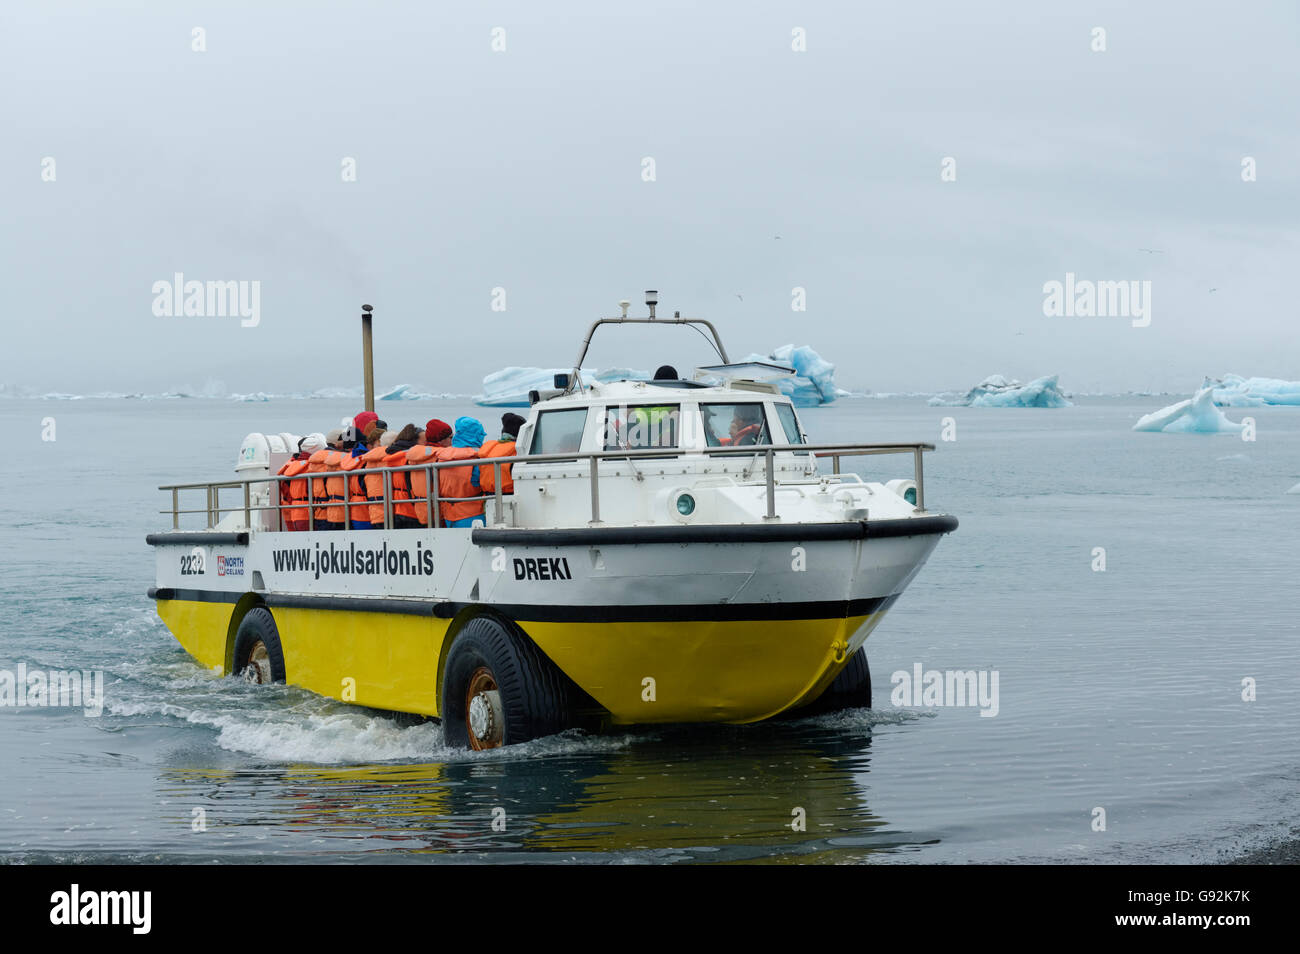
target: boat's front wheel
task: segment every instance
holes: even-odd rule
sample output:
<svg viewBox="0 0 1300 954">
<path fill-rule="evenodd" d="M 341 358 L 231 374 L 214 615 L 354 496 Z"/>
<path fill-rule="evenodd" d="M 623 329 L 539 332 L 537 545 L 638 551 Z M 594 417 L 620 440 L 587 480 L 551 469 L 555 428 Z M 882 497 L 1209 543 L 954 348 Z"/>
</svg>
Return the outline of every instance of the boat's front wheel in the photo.
<svg viewBox="0 0 1300 954">
<path fill-rule="evenodd" d="M 872 704 L 871 676 L 866 655 L 866 649 L 863 645 L 850 659 L 828 688 L 813 702 L 788 714 L 792 717 L 798 718 L 856 708 L 870 708 Z"/>
<path fill-rule="evenodd" d="M 255 607 L 247 612 L 241 621 L 235 637 L 233 672 L 249 683 L 258 684 L 282 683 L 286 681 L 284 659 L 277 628 L 269 610 L 264 607 Z"/>
<path fill-rule="evenodd" d="M 572 696 L 567 679 L 558 669 L 519 629 L 489 617 L 478 617 L 465 624 L 457 634 L 446 661 L 443 681 L 441 713 L 446 744 L 480 750 L 518 743 L 564 730 L 573 723 Z"/>
</svg>

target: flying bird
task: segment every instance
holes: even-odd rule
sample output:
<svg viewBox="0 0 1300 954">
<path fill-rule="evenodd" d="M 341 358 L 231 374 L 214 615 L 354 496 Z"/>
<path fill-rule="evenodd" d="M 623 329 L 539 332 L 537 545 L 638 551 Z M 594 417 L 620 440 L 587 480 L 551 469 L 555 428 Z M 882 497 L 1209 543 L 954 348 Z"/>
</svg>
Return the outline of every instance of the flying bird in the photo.
<svg viewBox="0 0 1300 954">
<path fill-rule="evenodd" d="M 743 296 L 739 293 L 735 293 L 737 298 L 743 302 Z"/>
<path fill-rule="evenodd" d="M 1164 250 L 1153 249 L 1145 248 L 1139 248 L 1138 251 L 1149 253 L 1159 253 L 1163 254 Z"/>
</svg>

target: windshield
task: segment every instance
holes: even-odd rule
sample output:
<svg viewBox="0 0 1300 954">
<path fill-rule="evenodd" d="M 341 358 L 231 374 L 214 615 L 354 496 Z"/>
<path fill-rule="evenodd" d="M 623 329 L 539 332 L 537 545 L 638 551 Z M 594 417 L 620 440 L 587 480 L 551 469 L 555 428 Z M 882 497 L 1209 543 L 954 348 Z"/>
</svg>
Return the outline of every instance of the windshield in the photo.
<svg viewBox="0 0 1300 954">
<path fill-rule="evenodd" d="M 711 447 L 726 446 L 746 446 L 771 443 L 762 403 L 756 402 L 744 403 L 704 404 L 700 406 L 706 444 Z"/>
</svg>

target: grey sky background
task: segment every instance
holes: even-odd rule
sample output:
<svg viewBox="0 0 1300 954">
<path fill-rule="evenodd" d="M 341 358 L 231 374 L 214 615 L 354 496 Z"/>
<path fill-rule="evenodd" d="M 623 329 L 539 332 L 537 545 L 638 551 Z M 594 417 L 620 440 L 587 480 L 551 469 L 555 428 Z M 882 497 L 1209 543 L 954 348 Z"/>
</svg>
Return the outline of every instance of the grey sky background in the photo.
<svg viewBox="0 0 1300 954">
<path fill-rule="evenodd" d="M 0 11 L 0 240 L 6 325 L 0 383 L 63 391 L 158 391 L 219 380 L 231 390 L 281 392 L 360 383 L 358 306 L 376 306 L 376 382 L 473 393 L 486 373 L 509 364 L 571 364 L 589 321 L 656 286 L 661 310 L 714 319 L 734 357 L 789 342 L 811 345 L 836 364 L 840 385 L 886 391 L 963 388 L 996 371 L 1024 379 L 1058 371 L 1067 390 L 1191 389 L 1206 372 L 1300 378 L 1296 286 L 1300 199 L 1300 16 L 1294 3 L 481 3 L 67 3 L 12 0 Z M 1152 281 L 1152 322 L 1143 329 L 1122 318 L 1045 318 L 1042 285 L 1069 271 L 1083 279 Z M 261 281 L 261 325 L 243 329 L 236 318 L 155 318 L 151 285 L 180 271 L 189 279 Z M 709 357 L 667 332 L 658 346 L 641 336 L 599 338 L 592 364 L 646 367 Z M 792 287 L 807 288 L 807 312 L 791 311 Z M 1106 28 L 1107 52 L 1089 50 L 1094 26 Z M 358 181 L 341 181 L 341 160 L 356 157 Z M 943 157 L 956 157 L 957 181 L 940 181 Z M 1258 181 L 1242 182 L 1242 157 L 1256 158 Z M 791 51 L 792 28 L 807 30 L 807 53 Z M 492 287 L 506 288 L 508 310 L 491 311 Z M 654 157 L 658 181 L 641 181 L 642 157 Z M 205 28 L 207 52 L 191 51 L 192 27 Z M 507 51 L 491 51 L 491 29 L 505 28 Z M 40 180 L 44 156 L 56 159 L 57 181 Z"/>
</svg>

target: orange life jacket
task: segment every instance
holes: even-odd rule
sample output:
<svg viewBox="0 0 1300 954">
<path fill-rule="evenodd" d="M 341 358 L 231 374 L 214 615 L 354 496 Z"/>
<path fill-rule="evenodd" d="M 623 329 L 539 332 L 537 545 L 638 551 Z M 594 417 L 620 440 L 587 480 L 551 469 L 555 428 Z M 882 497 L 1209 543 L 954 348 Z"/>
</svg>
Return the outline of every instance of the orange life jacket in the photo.
<svg viewBox="0 0 1300 954">
<path fill-rule="evenodd" d="M 429 523 L 428 492 L 427 471 L 413 471 L 408 474 L 415 515 L 420 524 L 427 527 Z M 405 463 L 411 465 L 431 463 L 440 448 L 428 445 L 417 445 L 407 450 Z"/>
<path fill-rule="evenodd" d="M 343 519 L 343 507 L 328 505 L 332 500 L 333 489 L 338 489 L 340 494 L 337 500 L 342 501 L 341 491 L 343 478 L 339 477 L 337 487 L 333 487 L 335 478 L 312 478 L 311 487 L 315 521 L 324 521 L 341 523 Z M 343 453 L 336 450 L 322 449 L 314 452 L 308 460 L 310 473 L 337 472 L 342 462 Z"/>
<path fill-rule="evenodd" d="M 415 518 L 416 514 L 414 507 L 410 502 L 411 497 L 409 486 L 409 473 L 398 472 L 390 475 L 393 494 L 393 512 L 395 516 L 404 516 Z M 406 449 L 389 453 L 383 458 L 382 467 L 398 467 L 406 465 Z"/>
<path fill-rule="evenodd" d="M 720 439 L 720 444 L 725 445 L 730 445 L 737 444 L 743 439 L 751 435 L 757 434 L 762 428 L 762 424 L 752 424 L 738 431 L 734 438 L 729 436 Z"/>
<path fill-rule="evenodd" d="M 483 500 L 448 500 L 444 498 L 463 498 L 474 497 L 480 494 L 481 488 L 472 482 L 472 466 L 444 468 L 438 471 L 440 496 L 444 499 L 440 502 L 443 524 L 485 514 Z M 435 456 L 438 461 L 445 461 L 478 458 L 480 448 L 442 447 L 436 449 Z"/>
<path fill-rule="evenodd" d="M 366 493 L 359 472 L 364 465 L 361 457 L 353 456 L 351 452 L 347 452 L 341 464 L 341 469 L 346 475 L 346 488 L 347 499 L 350 505 L 347 509 L 348 528 L 351 529 L 351 521 L 369 521 L 369 512 Z"/>
<path fill-rule="evenodd" d="M 279 482 L 281 502 L 285 504 L 305 503 L 307 495 L 307 479 Z M 292 458 L 283 465 L 278 474 L 282 476 L 295 476 L 306 471 L 308 467 L 308 461 L 303 458 Z M 288 530 L 290 522 L 308 522 L 308 512 L 306 506 L 282 510 L 284 527 Z"/>
<path fill-rule="evenodd" d="M 384 528 L 384 476 L 378 473 L 367 473 L 361 478 L 365 489 L 366 498 L 369 502 L 369 521 L 373 528 Z M 369 450 L 360 458 L 364 468 L 377 468 L 385 466 L 384 461 L 388 451 L 380 445 Z"/>
<path fill-rule="evenodd" d="M 516 442 L 491 440 L 484 443 L 481 449 L 482 458 L 499 457 L 508 457 L 516 455 Z M 484 494 L 495 494 L 495 468 L 489 465 L 480 465 L 480 486 Z M 514 487 L 511 472 L 512 464 L 504 464 L 500 466 L 502 477 L 502 484 L 501 489 L 504 494 L 512 494 Z"/>
</svg>

